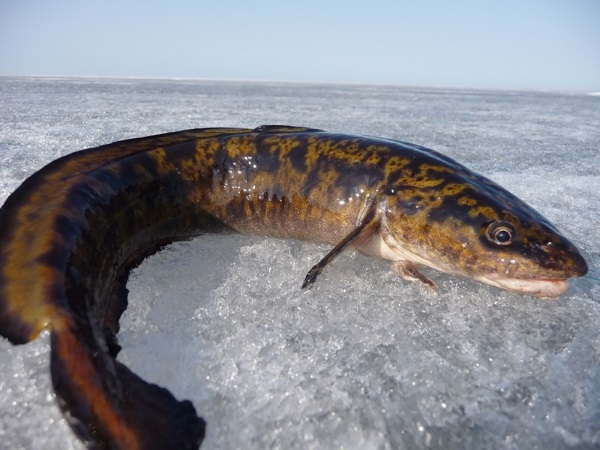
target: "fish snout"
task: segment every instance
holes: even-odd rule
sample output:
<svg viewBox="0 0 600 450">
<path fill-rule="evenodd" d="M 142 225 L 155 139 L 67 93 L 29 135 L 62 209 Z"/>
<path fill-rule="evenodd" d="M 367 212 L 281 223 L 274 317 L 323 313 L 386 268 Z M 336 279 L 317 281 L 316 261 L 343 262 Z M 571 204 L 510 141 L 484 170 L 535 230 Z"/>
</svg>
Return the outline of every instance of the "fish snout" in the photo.
<svg viewBox="0 0 600 450">
<path fill-rule="evenodd" d="M 552 269 L 564 272 L 565 278 L 580 277 L 585 275 L 588 271 L 588 266 L 586 261 L 578 250 L 574 245 L 567 243 L 562 245 L 551 242 L 544 244 L 532 243 L 531 244 L 538 256 L 538 260 L 542 265 Z"/>
<path fill-rule="evenodd" d="M 572 276 L 576 277 L 580 277 L 586 275 L 588 271 L 588 267 L 587 263 L 581 254 L 577 250 L 572 256 L 572 260 L 573 274 Z"/>
</svg>

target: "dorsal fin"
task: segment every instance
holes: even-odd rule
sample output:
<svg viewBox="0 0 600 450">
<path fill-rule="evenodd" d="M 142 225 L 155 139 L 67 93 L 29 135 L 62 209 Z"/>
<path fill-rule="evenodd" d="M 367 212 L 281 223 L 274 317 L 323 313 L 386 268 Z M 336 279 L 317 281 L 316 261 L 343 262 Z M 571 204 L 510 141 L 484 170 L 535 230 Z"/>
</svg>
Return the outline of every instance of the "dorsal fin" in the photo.
<svg viewBox="0 0 600 450">
<path fill-rule="evenodd" d="M 254 129 L 253 132 L 260 133 L 288 133 L 311 132 L 324 132 L 324 130 L 316 129 L 314 128 L 300 127 L 281 125 L 263 125 Z"/>
</svg>

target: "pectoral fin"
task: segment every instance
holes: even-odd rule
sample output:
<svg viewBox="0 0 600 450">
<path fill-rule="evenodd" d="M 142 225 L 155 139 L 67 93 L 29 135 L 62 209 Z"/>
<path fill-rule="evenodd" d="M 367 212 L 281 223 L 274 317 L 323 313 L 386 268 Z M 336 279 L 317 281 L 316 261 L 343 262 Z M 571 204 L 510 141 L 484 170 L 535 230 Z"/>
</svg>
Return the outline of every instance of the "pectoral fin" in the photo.
<svg viewBox="0 0 600 450">
<path fill-rule="evenodd" d="M 310 269 L 306 276 L 302 285 L 302 289 L 309 288 L 315 281 L 324 268 L 329 264 L 350 245 L 358 242 L 371 236 L 379 227 L 379 221 L 377 217 L 375 201 L 371 201 L 366 207 L 360 218 L 358 225 L 344 238 L 320 261 Z"/>
</svg>

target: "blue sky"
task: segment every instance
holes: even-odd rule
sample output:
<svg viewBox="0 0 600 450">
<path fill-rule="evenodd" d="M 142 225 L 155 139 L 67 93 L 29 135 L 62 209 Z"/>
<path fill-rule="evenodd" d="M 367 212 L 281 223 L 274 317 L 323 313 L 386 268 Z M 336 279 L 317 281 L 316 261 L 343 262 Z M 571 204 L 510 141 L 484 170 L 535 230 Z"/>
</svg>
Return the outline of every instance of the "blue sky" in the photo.
<svg viewBox="0 0 600 450">
<path fill-rule="evenodd" d="M 0 0 L 0 75 L 123 76 L 343 82 L 519 89 L 565 89 L 600 91 L 600 0 L 417 1 L 347 0 L 266 1 L 198 0 L 143 1 L 137 0 Z"/>
</svg>

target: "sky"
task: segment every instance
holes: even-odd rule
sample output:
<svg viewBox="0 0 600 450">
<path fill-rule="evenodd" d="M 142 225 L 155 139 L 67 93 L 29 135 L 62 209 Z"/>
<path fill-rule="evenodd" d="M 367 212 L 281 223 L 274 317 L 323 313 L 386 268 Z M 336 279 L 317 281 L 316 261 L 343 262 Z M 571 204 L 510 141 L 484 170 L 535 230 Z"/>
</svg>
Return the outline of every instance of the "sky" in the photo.
<svg viewBox="0 0 600 450">
<path fill-rule="evenodd" d="M 388 1 L 316 0 L 291 1 L 173 0 L 160 2 L 152 0 L 0 0 L 0 75 L 22 75 L 148 77 L 360 83 L 513 89 L 600 91 L 600 0 L 508 0 L 489 2 L 465 0 Z"/>
</svg>

